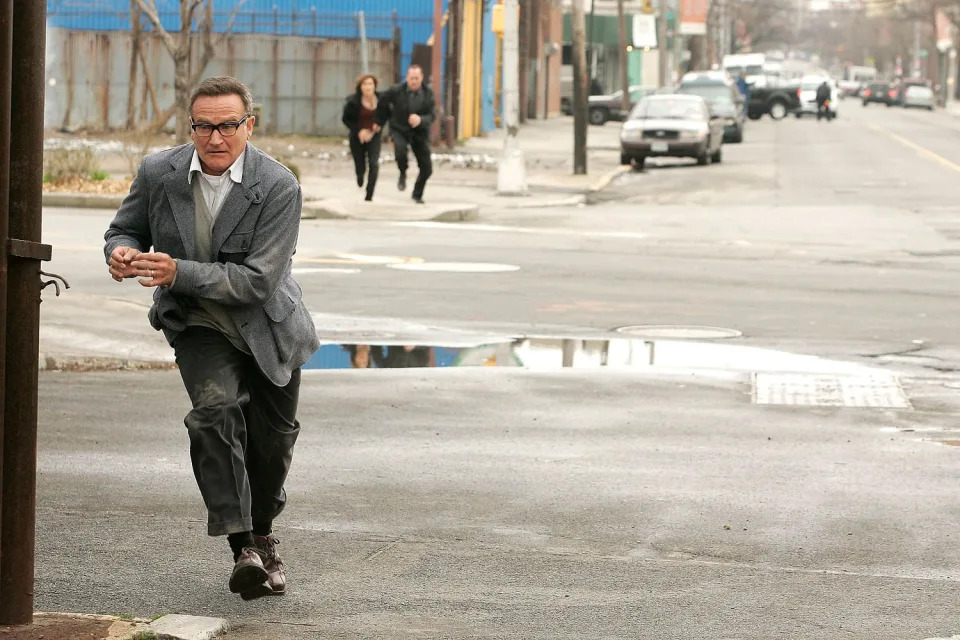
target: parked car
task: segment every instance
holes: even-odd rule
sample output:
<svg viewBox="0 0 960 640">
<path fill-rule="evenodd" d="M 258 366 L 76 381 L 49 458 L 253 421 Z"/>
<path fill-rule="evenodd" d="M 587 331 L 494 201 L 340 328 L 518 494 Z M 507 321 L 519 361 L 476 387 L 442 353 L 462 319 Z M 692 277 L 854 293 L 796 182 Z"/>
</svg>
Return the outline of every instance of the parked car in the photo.
<svg viewBox="0 0 960 640">
<path fill-rule="evenodd" d="M 836 118 L 838 114 L 837 88 L 831 79 L 823 76 L 804 76 L 797 93 L 800 103 L 800 108 L 796 113 L 796 117 L 800 118 L 805 115 L 816 115 L 818 111 L 818 107 L 816 97 L 818 89 L 824 81 L 827 81 L 831 90 L 828 109 L 828 118 Z"/>
<path fill-rule="evenodd" d="M 887 83 L 878 82 L 868 84 L 861 92 L 861 98 L 864 107 L 872 103 L 878 103 L 887 105 L 888 107 L 893 105 L 893 101 L 896 94 Z"/>
<path fill-rule="evenodd" d="M 723 119 L 712 115 L 706 101 L 700 96 L 677 94 L 661 94 L 649 96 L 641 100 L 630 113 L 621 130 L 621 164 L 632 164 L 637 168 L 642 168 L 647 157 L 694 157 L 699 165 L 707 165 L 712 161 L 718 163 L 722 162 L 722 149 L 724 128 Z"/>
<path fill-rule="evenodd" d="M 622 109 L 622 89 L 611 94 L 588 96 L 588 121 L 594 125 L 602 125 L 611 120 L 618 121 L 625 120 L 629 112 Z M 636 86 L 630 86 L 630 102 L 631 108 L 644 97 L 655 92 L 657 90 Z"/>
<path fill-rule="evenodd" d="M 933 112 L 936 105 L 936 97 L 932 89 L 926 86 L 918 86 L 914 85 L 907 88 L 904 94 L 903 106 L 906 108 L 923 108 Z"/>
<path fill-rule="evenodd" d="M 747 116 L 752 120 L 758 120 L 768 114 L 773 120 L 781 120 L 789 114 L 797 111 L 800 107 L 797 91 L 798 85 L 794 82 L 770 81 L 764 87 L 750 86 L 748 98 Z"/>
<path fill-rule="evenodd" d="M 713 115 L 722 118 L 724 125 L 724 142 L 742 143 L 744 138 L 745 119 L 745 99 L 731 78 L 724 72 L 713 72 L 697 72 L 685 74 L 677 90 L 678 94 L 698 95 L 706 100 Z"/>
<path fill-rule="evenodd" d="M 906 92 L 910 87 L 915 86 L 931 87 L 930 81 L 922 78 L 904 78 L 896 81 L 890 88 L 895 92 L 893 99 L 893 103 L 897 106 L 904 106 L 904 101 Z"/>
</svg>

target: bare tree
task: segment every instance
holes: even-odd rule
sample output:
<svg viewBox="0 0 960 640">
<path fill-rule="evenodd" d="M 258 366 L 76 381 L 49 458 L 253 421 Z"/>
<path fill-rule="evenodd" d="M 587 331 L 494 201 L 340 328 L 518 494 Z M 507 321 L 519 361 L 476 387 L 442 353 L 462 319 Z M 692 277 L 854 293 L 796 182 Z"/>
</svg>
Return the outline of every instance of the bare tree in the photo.
<svg viewBox="0 0 960 640">
<path fill-rule="evenodd" d="M 180 10 L 180 28 L 176 36 L 170 34 L 163 25 L 154 0 L 136 0 L 140 10 L 146 15 L 162 40 L 174 63 L 174 81 L 175 99 L 173 104 L 157 116 L 150 127 L 158 129 L 164 126 L 171 116 L 176 115 L 176 138 L 178 143 L 185 143 L 189 138 L 189 122 L 188 103 L 190 90 L 198 82 L 214 54 L 215 48 L 231 30 L 238 11 L 245 1 L 238 2 L 234 9 L 228 27 L 215 44 L 213 36 L 213 0 L 179 0 Z M 198 67 L 191 72 L 190 65 L 194 28 L 196 23 L 196 31 L 200 34 L 203 47 Z"/>
</svg>

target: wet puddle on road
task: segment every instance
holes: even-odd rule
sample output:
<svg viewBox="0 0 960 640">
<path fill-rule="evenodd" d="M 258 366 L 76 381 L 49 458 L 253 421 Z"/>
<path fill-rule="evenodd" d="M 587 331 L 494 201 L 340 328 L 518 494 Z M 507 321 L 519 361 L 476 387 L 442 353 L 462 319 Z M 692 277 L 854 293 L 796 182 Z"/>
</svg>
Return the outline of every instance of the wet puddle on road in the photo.
<svg viewBox="0 0 960 640">
<path fill-rule="evenodd" d="M 321 338 L 323 345 L 306 364 L 305 369 L 492 367 L 520 368 L 533 371 L 590 370 L 611 370 L 653 373 L 688 373 L 749 378 L 753 387 L 752 400 L 755 404 L 836 407 L 878 407 L 910 409 L 911 405 L 893 372 L 856 363 L 737 344 L 684 340 L 652 339 L 663 334 L 655 331 L 647 338 L 622 337 L 585 339 L 565 337 L 536 336 L 495 338 L 489 335 L 472 343 L 464 334 L 445 342 L 442 338 L 432 343 L 385 332 L 361 332 L 353 336 L 338 335 L 336 340 Z M 689 337 L 703 339 L 710 336 L 693 331 Z M 620 333 L 630 337 L 632 327 Z"/>
</svg>

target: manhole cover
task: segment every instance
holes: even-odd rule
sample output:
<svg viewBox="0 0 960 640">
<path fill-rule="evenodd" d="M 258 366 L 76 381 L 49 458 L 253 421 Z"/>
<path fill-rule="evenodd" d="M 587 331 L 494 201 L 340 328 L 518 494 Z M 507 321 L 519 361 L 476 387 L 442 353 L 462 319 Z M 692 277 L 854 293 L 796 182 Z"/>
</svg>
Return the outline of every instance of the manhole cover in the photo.
<svg viewBox="0 0 960 640">
<path fill-rule="evenodd" d="M 518 271 L 520 267 L 515 265 L 491 263 L 445 262 L 423 262 L 421 263 L 394 263 L 385 265 L 389 268 L 401 270 L 435 272 L 480 273 L 486 273 Z"/>
<path fill-rule="evenodd" d="M 653 339 L 719 339 L 739 337 L 743 334 L 737 330 L 717 327 L 682 325 L 631 325 L 614 329 L 618 333 L 635 337 Z"/>
</svg>

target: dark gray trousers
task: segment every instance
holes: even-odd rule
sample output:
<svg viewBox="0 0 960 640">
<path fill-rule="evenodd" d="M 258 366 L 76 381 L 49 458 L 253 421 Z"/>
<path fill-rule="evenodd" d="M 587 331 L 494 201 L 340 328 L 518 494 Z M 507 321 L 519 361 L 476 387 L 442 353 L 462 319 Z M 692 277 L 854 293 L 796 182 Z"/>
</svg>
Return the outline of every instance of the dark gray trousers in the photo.
<svg viewBox="0 0 960 640">
<path fill-rule="evenodd" d="M 208 534 L 212 536 L 251 531 L 253 521 L 273 520 L 283 510 L 286 500 L 284 488 L 300 426 L 296 418 L 301 370 L 294 371 L 290 383 L 284 387 L 275 386 L 262 374 L 253 357 L 238 350 L 218 331 L 203 327 L 189 327 L 175 339 L 174 349 L 181 376 L 193 407 L 184 420 L 189 435 L 191 459 L 196 479 L 208 512 Z"/>
</svg>

